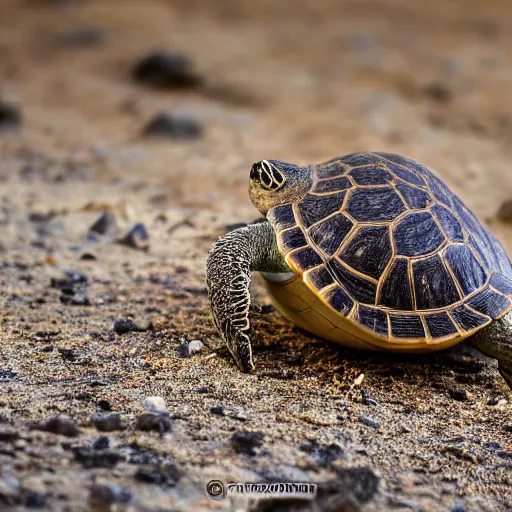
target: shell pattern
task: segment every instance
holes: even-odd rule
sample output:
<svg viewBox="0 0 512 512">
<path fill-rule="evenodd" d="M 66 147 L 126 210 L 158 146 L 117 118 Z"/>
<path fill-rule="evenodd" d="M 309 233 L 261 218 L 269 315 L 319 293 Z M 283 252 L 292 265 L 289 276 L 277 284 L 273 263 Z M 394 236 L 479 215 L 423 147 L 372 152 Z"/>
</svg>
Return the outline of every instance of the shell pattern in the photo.
<svg viewBox="0 0 512 512">
<path fill-rule="evenodd" d="M 385 153 L 356 153 L 312 167 L 314 185 L 307 195 L 297 202 L 276 206 L 269 211 L 267 217 L 275 229 L 279 247 L 289 266 L 303 276 L 305 283 L 337 312 L 383 339 L 405 338 L 433 343 L 474 332 L 511 309 L 512 283 L 512 266 L 504 249 L 498 240 L 484 228 L 467 207 L 430 170 L 414 161 L 397 155 Z"/>
</svg>

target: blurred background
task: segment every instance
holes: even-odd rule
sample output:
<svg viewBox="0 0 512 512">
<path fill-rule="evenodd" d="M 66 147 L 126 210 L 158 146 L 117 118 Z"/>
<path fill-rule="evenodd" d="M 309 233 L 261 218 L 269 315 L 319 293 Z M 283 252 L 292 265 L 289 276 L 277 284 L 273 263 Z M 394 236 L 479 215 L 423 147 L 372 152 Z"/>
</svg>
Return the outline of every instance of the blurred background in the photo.
<svg viewBox="0 0 512 512">
<path fill-rule="evenodd" d="M 108 174 L 132 173 L 165 181 L 170 195 L 187 205 L 226 209 L 223 199 L 235 197 L 241 208 L 250 207 L 246 192 L 247 172 L 252 161 L 272 157 L 297 163 L 314 163 L 346 153 L 364 150 L 382 150 L 403 153 L 435 169 L 481 217 L 492 221 L 501 203 L 512 196 L 512 174 L 509 167 L 512 135 L 511 11 L 507 1 L 451 0 L 413 2 L 406 0 L 293 0 L 263 0 L 256 2 L 240 0 L 58 0 L 2 0 L 0 7 L 0 80 L 2 101 L 19 109 L 20 121 L 14 136 L 0 138 L 4 158 L 19 144 L 65 159 L 72 151 L 95 152 L 108 160 Z M 159 141 L 145 133 L 148 124 L 159 114 L 172 114 L 175 125 L 156 128 Z M 492 228 L 502 236 L 506 231 L 499 225 Z M 156 51 L 161 58 L 147 63 Z M 10 114 L 4 112 L 4 128 Z M 236 210 L 234 217 L 247 215 Z"/>
</svg>

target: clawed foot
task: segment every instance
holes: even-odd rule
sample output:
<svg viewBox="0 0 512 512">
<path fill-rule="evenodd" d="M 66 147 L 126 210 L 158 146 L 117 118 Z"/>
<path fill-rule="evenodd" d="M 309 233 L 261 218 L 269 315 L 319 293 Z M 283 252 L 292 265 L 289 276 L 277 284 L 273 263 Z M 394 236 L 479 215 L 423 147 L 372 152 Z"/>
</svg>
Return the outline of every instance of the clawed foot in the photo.
<svg viewBox="0 0 512 512">
<path fill-rule="evenodd" d="M 235 327 L 231 323 L 229 326 L 225 326 L 224 332 L 226 343 L 230 352 L 234 358 L 239 368 L 242 372 L 249 373 L 255 369 L 253 361 L 249 334 Z"/>
</svg>

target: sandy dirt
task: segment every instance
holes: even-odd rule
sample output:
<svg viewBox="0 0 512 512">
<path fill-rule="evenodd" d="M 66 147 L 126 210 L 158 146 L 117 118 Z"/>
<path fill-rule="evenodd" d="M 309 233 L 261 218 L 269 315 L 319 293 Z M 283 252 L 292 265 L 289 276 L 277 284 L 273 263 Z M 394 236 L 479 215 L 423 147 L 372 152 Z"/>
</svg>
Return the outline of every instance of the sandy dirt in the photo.
<svg viewBox="0 0 512 512">
<path fill-rule="evenodd" d="M 465 344 L 432 356 L 377 356 L 342 349 L 304 334 L 273 311 L 261 285 L 255 281 L 253 317 L 256 373 L 241 375 L 211 325 L 204 282 L 205 257 L 212 242 L 232 225 L 257 218 L 246 191 L 250 163 L 267 157 L 305 165 L 355 151 L 378 150 L 401 153 L 430 166 L 471 207 L 512 253 L 512 227 L 496 218 L 499 205 L 512 197 L 512 13 L 508 1 L 436 0 L 432 1 L 238 0 L 96 0 L 84 1 L 3 0 L 0 5 L 0 100 L 19 109 L 21 122 L 17 130 L 0 132 L 0 509 L 173 511 L 230 510 L 230 500 L 210 501 L 203 490 L 209 480 L 244 482 L 310 481 L 319 485 L 319 499 L 311 505 L 288 501 L 237 504 L 238 510 L 413 511 L 512 511 L 512 397 L 492 361 Z M 179 89 L 156 89 L 136 82 L 131 75 L 136 62 L 156 48 L 186 54 L 203 84 Z M 201 135 L 190 140 L 153 139 L 141 136 L 144 126 L 160 111 L 171 111 L 202 126 Z M 116 243 L 139 222 L 150 233 L 148 250 Z M 146 413 L 141 401 L 154 395 L 165 399 L 168 414 Z M 91 235 L 90 228 L 107 209 L 107 233 Z M 205 348 L 191 357 L 182 357 L 190 340 L 201 340 Z M 132 319 L 131 331 L 118 335 L 122 321 Z M 119 429 L 105 432 L 99 418 Z"/>
</svg>

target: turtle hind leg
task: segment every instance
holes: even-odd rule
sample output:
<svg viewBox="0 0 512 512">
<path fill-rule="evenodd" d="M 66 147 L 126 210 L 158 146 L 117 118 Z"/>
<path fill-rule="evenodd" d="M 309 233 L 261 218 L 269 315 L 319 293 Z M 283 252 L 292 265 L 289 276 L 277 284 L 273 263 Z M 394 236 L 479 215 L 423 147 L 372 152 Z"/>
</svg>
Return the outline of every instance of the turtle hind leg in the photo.
<svg viewBox="0 0 512 512">
<path fill-rule="evenodd" d="M 251 271 L 285 272 L 290 270 L 279 252 L 273 227 L 266 221 L 251 224 L 228 233 L 217 240 L 210 251 L 207 259 L 206 278 L 210 307 L 215 324 L 241 371 L 248 372 L 254 369 L 250 338 L 249 310 L 251 301 L 249 289 L 251 278 Z"/>
<path fill-rule="evenodd" d="M 496 358 L 499 364 L 498 368 L 500 373 L 512 391 L 512 312 L 508 312 L 506 315 L 487 326 L 476 333 L 468 339 L 475 347 L 487 355 Z"/>
</svg>

